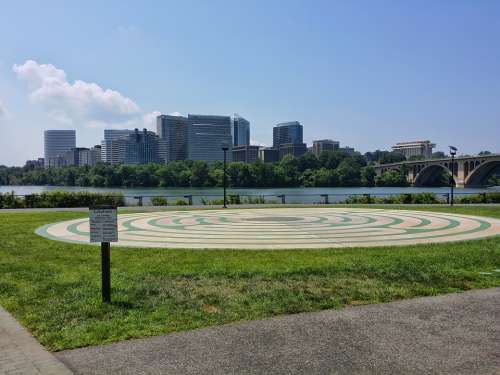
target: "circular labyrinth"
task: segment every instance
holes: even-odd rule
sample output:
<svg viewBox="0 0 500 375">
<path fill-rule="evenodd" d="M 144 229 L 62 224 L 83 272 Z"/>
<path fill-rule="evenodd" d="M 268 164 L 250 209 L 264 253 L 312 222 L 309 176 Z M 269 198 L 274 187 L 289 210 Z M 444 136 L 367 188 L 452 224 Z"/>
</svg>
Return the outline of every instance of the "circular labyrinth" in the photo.
<svg viewBox="0 0 500 375">
<path fill-rule="evenodd" d="M 257 209 L 186 211 L 171 211 L 125 214 L 118 215 L 119 240 L 118 245 L 137 247 L 192 248 L 271 249 L 318 248 L 369 246 L 402 245 L 468 240 L 500 234 L 500 220 L 489 218 L 431 212 L 398 210 L 342 208 L 274 208 L 272 209 Z M 47 225 L 38 229 L 36 233 L 49 238 L 64 241 L 80 243 L 89 243 L 89 219 L 78 219 Z"/>
</svg>

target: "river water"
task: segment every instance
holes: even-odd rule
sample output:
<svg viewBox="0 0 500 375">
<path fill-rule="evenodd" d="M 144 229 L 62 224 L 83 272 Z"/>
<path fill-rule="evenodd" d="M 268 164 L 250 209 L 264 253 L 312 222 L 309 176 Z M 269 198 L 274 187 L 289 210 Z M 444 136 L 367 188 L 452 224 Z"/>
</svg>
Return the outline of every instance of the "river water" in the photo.
<svg viewBox="0 0 500 375">
<path fill-rule="evenodd" d="M 377 196 L 407 193 L 428 192 L 443 196 L 449 192 L 449 188 L 393 187 L 376 187 L 372 188 L 362 187 L 328 187 L 326 188 L 250 188 L 228 189 L 228 194 L 262 196 L 267 200 L 281 202 L 279 195 L 286 195 L 286 203 L 317 203 L 322 201 L 321 195 L 328 194 L 330 202 L 345 200 L 348 196 L 356 194 L 369 194 Z M 112 192 L 120 192 L 124 194 L 128 203 L 131 204 L 136 201 L 135 196 L 144 196 L 144 204 L 147 204 L 150 196 L 166 196 L 169 201 L 173 202 L 187 195 L 193 195 L 193 204 L 199 204 L 202 198 L 209 199 L 222 199 L 223 192 L 222 188 L 105 188 L 83 187 L 39 186 L 0 186 L 0 192 L 13 192 L 17 195 L 22 195 L 57 190 L 67 191 Z M 455 188 L 455 193 L 460 196 L 465 194 L 500 191 L 500 186 L 487 188 Z"/>
</svg>

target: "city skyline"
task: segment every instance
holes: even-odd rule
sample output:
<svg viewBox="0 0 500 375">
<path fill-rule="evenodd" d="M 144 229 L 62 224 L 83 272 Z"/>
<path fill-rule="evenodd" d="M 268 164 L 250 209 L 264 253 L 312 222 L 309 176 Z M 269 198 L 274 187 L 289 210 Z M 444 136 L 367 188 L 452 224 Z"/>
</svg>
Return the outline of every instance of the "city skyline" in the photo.
<svg viewBox="0 0 500 375">
<path fill-rule="evenodd" d="M 461 153 L 474 154 L 483 150 L 499 152 L 500 52 L 492 47 L 500 33 L 500 27 L 495 21 L 500 13 L 500 4 L 490 3 L 447 2 L 382 6 L 367 2 L 334 4 L 320 1 L 313 7 L 297 2 L 286 3 L 286 13 L 278 2 L 238 5 L 228 2 L 215 2 L 211 7 L 201 4 L 135 4 L 119 8 L 112 2 L 102 5 L 95 1 L 80 5 L 27 3 L 33 11 L 26 14 L 14 2 L 3 6 L 0 22 L 0 164 L 20 165 L 43 154 L 42 136 L 45 129 L 76 129 L 79 135 L 76 145 L 87 147 L 99 143 L 104 128 L 146 128 L 155 131 L 155 115 L 175 113 L 240 114 L 252 124 L 252 144 L 272 145 L 272 126 L 283 121 L 298 121 L 305 126 L 304 142 L 310 145 L 314 139 L 332 138 L 363 152 L 377 149 L 388 150 L 398 142 L 430 138 L 437 145 L 436 150 L 446 151 L 449 144 L 456 145 Z M 190 15 L 190 29 L 180 28 L 179 21 L 157 22 L 165 12 Z M 206 20 L 216 16 L 227 20 L 216 28 L 206 28 Z M 259 30 L 247 27 L 250 22 L 259 22 Z"/>
</svg>

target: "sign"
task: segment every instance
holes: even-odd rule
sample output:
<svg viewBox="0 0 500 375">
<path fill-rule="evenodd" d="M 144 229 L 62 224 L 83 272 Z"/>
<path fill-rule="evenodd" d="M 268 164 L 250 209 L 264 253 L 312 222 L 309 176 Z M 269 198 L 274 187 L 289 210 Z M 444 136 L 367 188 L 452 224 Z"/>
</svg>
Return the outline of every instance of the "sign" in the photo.
<svg viewBox="0 0 500 375">
<path fill-rule="evenodd" d="M 90 208 L 90 216 L 89 220 L 90 228 L 90 242 L 118 242 L 117 214 L 116 208 Z"/>
</svg>

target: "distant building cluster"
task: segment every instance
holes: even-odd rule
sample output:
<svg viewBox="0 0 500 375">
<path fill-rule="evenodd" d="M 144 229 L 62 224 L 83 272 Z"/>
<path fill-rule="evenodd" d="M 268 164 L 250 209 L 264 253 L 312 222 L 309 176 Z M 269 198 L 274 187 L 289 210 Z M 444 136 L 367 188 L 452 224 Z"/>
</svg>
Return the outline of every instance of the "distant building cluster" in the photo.
<svg viewBox="0 0 500 375">
<path fill-rule="evenodd" d="M 412 157 L 422 157 L 425 159 L 430 159 L 432 156 L 433 149 L 436 145 L 431 142 L 432 141 L 426 140 L 419 141 L 403 142 L 398 143 L 392 147 L 393 151 L 404 155 L 406 159 L 410 159 Z"/>
<path fill-rule="evenodd" d="M 89 148 L 76 146 L 76 130 L 45 130 L 44 135 L 44 158 L 27 161 L 25 165 L 32 168 L 49 167 L 59 167 L 72 165 L 83 166 L 92 166 L 99 162 L 114 164 L 168 163 L 173 161 L 198 160 L 209 162 L 222 161 L 224 157 L 223 145 L 228 150 L 227 160 L 250 163 L 260 160 L 264 162 L 276 162 L 288 155 L 299 157 L 310 151 L 318 157 L 323 151 L 342 151 L 353 154 L 354 149 L 349 147 L 340 148 L 340 142 L 328 139 L 315 140 L 309 149 L 303 138 L 303 126 L 297 121 L 278 123 L 273 128 L 273 143 L 271 147 L 252 145 L 250 139 L 250 121 L 237 114 L 226 116 L 189 114 L 187 116 L 159 115 L 156 119 L 156 133 L 145 129 L 105 129 L 102 143 Z"/>
</svg>

